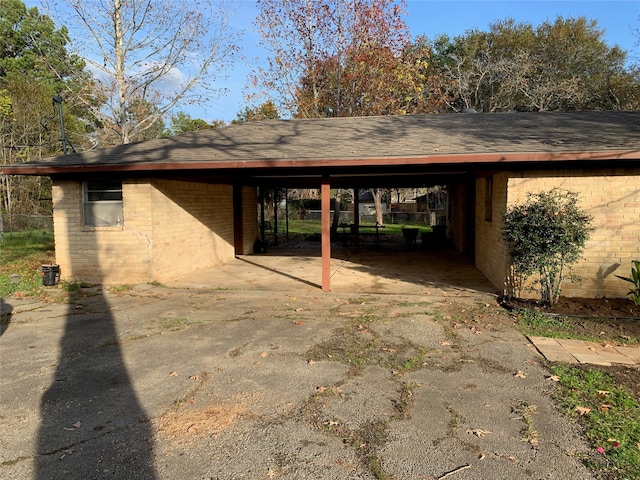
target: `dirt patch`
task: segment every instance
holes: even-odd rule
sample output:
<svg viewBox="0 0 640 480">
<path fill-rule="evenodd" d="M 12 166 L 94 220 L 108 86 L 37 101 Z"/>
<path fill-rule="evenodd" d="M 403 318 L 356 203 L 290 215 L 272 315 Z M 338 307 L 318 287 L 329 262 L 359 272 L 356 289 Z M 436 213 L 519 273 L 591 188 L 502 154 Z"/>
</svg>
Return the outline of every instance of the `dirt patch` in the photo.
<svg viewBox="0 0 640 480">
<path fill-rule="evenodd" d="M 640 307 L 634 306 L 630 299 L 596 299 L 568 298 L 562 297 L 557 304 L 552 307 L 540 306 L 536 301 L 519 299 L 510 300 L 505 304 L 509 308 L 526 309 L 538 311 L 544 313 L 563 316 L 561 320 L 568 330 L 585 337 L 589 337 L 611 343 L 632 345 L 640 343 Z"/>
<path fill-rule="evenodd" d="M 226 405 L 213 403 L 201 408 L 191 408 L 187 401 L 185 406 L 168 412 L 158 419 L 156 427 L 159 436 L 177 443 L 187 442 L 191 439 L 195 439 L 213 435 L 219 431 L 229 427 L 245 409 L 244 405 L 237 403 Z"/>
<path fill-rule="evenodd" d="M 525 308 L 534 309 L 549 313 L 590 317 L 627 317 L 640 319 L 640 306 L 635 306 L 630 299 L 626 298 L 601 299 L 583 298 L 573 298 L 561 297 L 556 305 L 549 307 L 541 307 L 536 300 L 514 299 L 508 300 L 508 304 L 518 308 Z"/>
</svg>

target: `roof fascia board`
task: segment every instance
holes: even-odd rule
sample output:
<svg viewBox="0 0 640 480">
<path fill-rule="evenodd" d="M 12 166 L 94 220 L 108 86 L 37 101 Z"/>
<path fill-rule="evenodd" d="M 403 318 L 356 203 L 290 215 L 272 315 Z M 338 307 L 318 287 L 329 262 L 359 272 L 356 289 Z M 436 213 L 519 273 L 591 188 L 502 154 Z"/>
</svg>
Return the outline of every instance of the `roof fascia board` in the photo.
<svg viewBox="0 0 640 480">
<path fill-rule="evenodd" d="M 358 158 L 326 159 L 288 159 L 199 162 L 184 162 L 162 163 L 149 162 L 114 164 L 82 164 L 60 165 L 32 164 L 6 165 L 1 167 L 0 174 L 21 175 L 46 175 L 108 172 L 119 173 L 136 172 L 208 170 L 222 171 L 227 170 L 257 170 L 277 168 L 292 168 L 296 169 L 317 168 L 335 168 L 377 166 L 406 166 L 456 164 L 496 164 L 537 162 L 573 162 L 619 160 L 627 161 L 634 160 L 640 161 L 640 150 L 607 150 L 587 152 L 583 151 L 567 152 L 507 152 L 460 154 L 444 154 L 406 157 Z"/>
</svg>

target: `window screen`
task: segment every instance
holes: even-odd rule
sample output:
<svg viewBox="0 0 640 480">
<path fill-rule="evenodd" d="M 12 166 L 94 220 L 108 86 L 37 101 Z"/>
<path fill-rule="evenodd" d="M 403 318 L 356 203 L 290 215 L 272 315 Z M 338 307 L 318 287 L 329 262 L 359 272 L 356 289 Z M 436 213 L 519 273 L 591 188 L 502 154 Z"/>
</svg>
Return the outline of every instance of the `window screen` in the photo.
<svg viewBox="0 0 640 480">
<path fill-rule="evenodd" d="M 84 225 L 89 226 L 119 226 L 123 225 L 123 206 L 122 181 L 88 181 L 83 184 Z"/>
</svg>

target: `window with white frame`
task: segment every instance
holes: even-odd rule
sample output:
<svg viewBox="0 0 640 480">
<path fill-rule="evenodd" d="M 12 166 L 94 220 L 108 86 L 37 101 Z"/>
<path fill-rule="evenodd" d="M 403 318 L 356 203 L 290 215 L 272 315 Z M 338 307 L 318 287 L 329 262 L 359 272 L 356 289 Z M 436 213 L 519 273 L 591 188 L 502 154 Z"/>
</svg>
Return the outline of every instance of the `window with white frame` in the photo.
<svg viewBox="0 0 640 480">
<path fill-rule="evenodd" d="M 105 181 L 89 181 L 83 182 L 83 213 L 85 226 L 119 226 L 123 225 L 123 205 L 122 182 L 117 180 L 109 180 Z"/>
</svg>

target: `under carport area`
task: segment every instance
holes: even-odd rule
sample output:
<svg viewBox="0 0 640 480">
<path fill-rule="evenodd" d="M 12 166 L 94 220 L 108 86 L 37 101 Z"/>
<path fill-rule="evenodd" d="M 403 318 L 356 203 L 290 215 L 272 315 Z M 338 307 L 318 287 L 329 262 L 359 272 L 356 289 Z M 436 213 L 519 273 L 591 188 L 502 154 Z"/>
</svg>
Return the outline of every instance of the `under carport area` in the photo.
<svg viewBox="0 0 640 480">
<path fill-rule="evenodd" d="M 350 247 L 334 243 L 331 250 L 330 275 L 332 292 L 346 294 L 394 294 L 448 296 L 469 296 L 479 292 L 498 293 L 475 266 L 472 259 L 452 250 L 442 251 L 426 251 L 398 246 L 362 247 L 356 252 Z M 225 265 L 199 270 L 167 284 L 171 287 L 197 289 L 275 291 L 319 291 L 321 284 L 320 274 L 322 259 L 319 245 L 311 243 L 283 244 L 268 249 L 267 254 L 240 256 Z"/>
<path fill-rule="evenodd" d="M 238 283 L 238 288 L 245 287 L 272 290 L 292 288 L 290 281 L 326 291 L 372 293 L 423 293 L 425 285 L 436 285 L 440 288 L 464 288 L 478 282 L 490 285 L 474 265 L 473 222 L 474 189 L 473 182 L 464 171 L 453 175 L 399 173 L 391 177 L 379 174 L 371 174 L 363 178 L 352 176 L 337 178 L 325 178 L 321 186 L 322 218 L 319 242 L 311 242 L 278 244 L 270 238 L 266 254 L 238 255 L 234 263 L 243 262 L 244 268 L 235 267 L 234 273 L 223 274 L 224 282 L 219 288 L 224 288 L 228 277 L 238 276 L 238 271 L 246 272 L 251 281 Z M 352 191 L 356 201 L 360 192 L 373 188 L 412 188 L 447 184 L 450 193 L 462 191 L 462 196 L 449 202 L 448 238 L 443 239 L 450 248 L 431 252 L 396 243 L 385 243 L 384 225 L 373 235 L 370 223 L 366 230 L 368 234 L 358 233 L 360 225 L 358 201 L 353 202 L 353 223 L 342 228 L 342 233 L 332 230 L 333 214 L 329 204 L 330 190 L 336 188 Z M 301 179 L 282 177 L 277 183 L 261 184 L 260 188 L 289 188 Z M 252 267 L 262 269 L 254 274 L 246 271 Z M 459 281 L 449 274 L 454 272 L 460 274 Z M 344 243 L 344 228 L 349 239 Z M 379 241 L 378 232 L 383 239 Z"/>
</svg>

